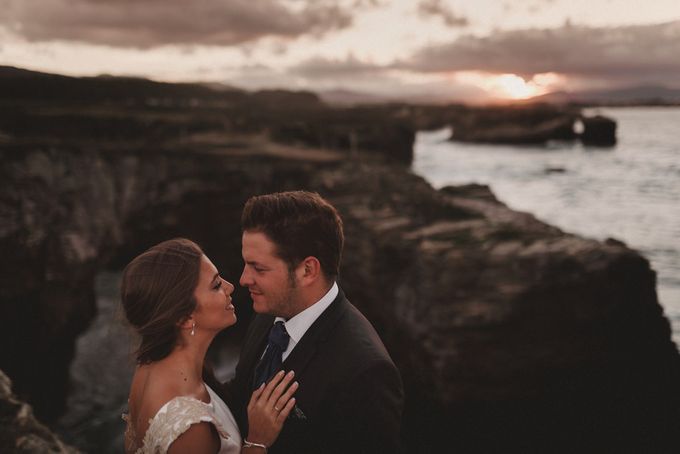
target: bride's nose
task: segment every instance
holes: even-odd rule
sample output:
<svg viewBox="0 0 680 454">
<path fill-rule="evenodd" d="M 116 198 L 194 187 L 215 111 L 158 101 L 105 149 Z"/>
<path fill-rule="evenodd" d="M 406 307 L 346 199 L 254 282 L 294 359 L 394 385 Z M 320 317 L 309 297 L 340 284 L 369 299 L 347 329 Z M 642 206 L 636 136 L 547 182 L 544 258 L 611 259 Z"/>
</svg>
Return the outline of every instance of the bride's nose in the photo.
<svg viewBox="0 0 680 454">
<path fill-rule="evenodd" d="M 224 286 L 225 292 L 227 295 L 228 296 L 232 294 L 235 288 L 235 286 L 231 283 L 228 281 L 224 280 Z"/>
</svg>

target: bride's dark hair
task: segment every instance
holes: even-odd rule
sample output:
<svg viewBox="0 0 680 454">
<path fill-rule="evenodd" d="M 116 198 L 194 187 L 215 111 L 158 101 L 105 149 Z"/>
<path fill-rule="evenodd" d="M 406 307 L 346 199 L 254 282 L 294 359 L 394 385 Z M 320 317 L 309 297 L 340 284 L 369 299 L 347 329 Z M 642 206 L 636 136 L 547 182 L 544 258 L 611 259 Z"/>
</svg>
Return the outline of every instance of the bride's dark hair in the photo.
<svg viewBox="0 0 680 454">
<path fill-rule="evenodd" d="M 187 239 L 179 238 L 163 242 L 152 247 L 132 260 L 123 271 L 121 287 L 121 301 L 127 319 L 142 338 L 136 353 L 137 364 L 145 364 L 162 359 L 171 353 L 177 342 L 179 334 L 179 324 L 191 315 L 196 306 L 194 291 L 197 286 L 203 252 L 197 244 Z"/>
</svg>

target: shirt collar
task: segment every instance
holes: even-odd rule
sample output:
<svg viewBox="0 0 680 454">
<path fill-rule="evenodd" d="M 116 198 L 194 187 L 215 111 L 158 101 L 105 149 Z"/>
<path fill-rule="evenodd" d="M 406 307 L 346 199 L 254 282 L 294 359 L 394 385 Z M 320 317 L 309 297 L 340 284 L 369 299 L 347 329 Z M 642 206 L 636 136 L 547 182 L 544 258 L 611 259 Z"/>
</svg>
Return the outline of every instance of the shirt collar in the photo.
<svg viewBox="0 0 680 454">
<path fill-rule="evenodd" d="M 276 317 L 275 322 L 283 321 L 286 329 L 291 339 L 298 343 L 309 328 L 335 299 L 339 293 L 339 289 L 335 281 L 330 289 L 322 298 L 312 305 L 288 320 L 281 317 Z"/>
</svg>

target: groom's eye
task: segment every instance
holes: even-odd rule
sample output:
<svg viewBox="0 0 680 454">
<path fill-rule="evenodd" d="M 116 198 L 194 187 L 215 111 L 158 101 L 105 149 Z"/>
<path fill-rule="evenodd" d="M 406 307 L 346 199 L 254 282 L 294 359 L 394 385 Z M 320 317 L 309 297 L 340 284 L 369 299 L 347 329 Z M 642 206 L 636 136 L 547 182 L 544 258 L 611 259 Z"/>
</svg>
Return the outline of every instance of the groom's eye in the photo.
<svg viewBox="0 0 680 454">
<path fill-rule="evenodd" d="M 216 290 L 220 288 L 221 288 L 222 284 L 221 278 L 220 280 L 218 280 L 217 284 L 212 288 L 215 290 Z"/>
</svg>

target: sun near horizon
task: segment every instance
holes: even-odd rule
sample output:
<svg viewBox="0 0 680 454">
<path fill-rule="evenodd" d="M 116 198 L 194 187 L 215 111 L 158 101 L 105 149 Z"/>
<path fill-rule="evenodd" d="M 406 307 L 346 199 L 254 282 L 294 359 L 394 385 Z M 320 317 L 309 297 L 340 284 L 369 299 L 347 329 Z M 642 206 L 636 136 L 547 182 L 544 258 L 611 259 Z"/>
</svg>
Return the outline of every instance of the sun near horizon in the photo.
<svg viewBox="0 0 680 454">
<path fill-rule="evenodd" d="M 512 73 L 507 73 L 497 74 L 481 72 L 462 72 L 457 78 L 458 80 L 480 88 L 486 92 L 489 97 L 502 101 L 511 100 L 523 100 L 538 96 L 561 89 L 565 85 L 566 78 L 556 73 L 548 73 L 536 74 L 532 76 L 523 76 Z"/>
</svg>

